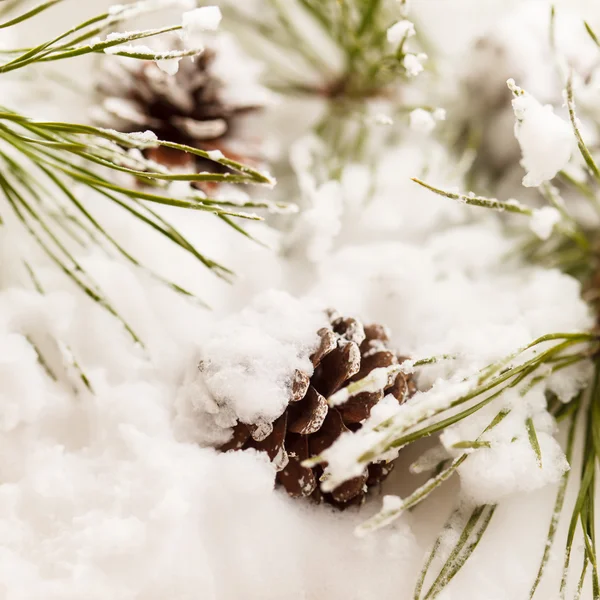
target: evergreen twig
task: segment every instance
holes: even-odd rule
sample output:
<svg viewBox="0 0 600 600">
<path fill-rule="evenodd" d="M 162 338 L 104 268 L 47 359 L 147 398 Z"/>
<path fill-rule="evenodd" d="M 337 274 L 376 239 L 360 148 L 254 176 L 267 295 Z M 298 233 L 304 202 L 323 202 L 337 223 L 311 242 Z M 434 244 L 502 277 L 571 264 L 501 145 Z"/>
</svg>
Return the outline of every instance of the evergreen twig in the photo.
<svg viewBox="0 0 600 600">
<path fill-rule="evenodd" d="M 95 201 L 109 201 L 124 209 L 132 216 L 173 242 L 219 276 L 228 278 L 232 271 L 199 253 L 180 233 L 147 205 L 151 203 L 207 212 L 219 218 L 240 233 L 247 234 L 233 219 L 260 220 L 254 209 L 287 210 L 286 205 L 251 199 L 241 203 L 227 198 L 213 198 L 190 186 L 184 196 L 173 195 L 170 182 L 246 184 L 272 186 L 275 182 L 269 175 L 217 153 L 158 139 L 150 132 L 127 134 L 83 124 L 37 120 L 0 106 L 0 186 L 8 207 L 45 256 L 87 295 L 120 321 L 135 342 L 142 344 L 140 337 L 120 314 L 69 248 L 69 239 L 81 246 L 93 243 L 105 251 L 109 248 L 125 261 L 184 296 L 195 299 L 191 292 L 159 275 L 136 259 L 104 227 L 74 189 L 74 182 L 91 192 Z M 112 53 L 140 60 L 178 59 L 199 54 L 203 48 L 184 49 L 166 53 L 128 45 L 133 41 L 173 34 L 183 29 L 181 24 L 124 33 L 113 32 L 116 27 L 141 15 L 177 5 L 177 0 L 141 1 L 116 6 L 32 47 L 5 52 L 5 61 L 0 63 L 0 73 L 25 70 L 32 65 L 77 57 L 92 53 Z M 221 167 L 225 172 L 175 172 L 146 158 L 142 151 L 162 147 L 196 156 Z M 63 0 L 49 0 L 8 18 L 9 10 L 20 10 L 22 2 L 14 1 L 0 13 L 5 19 L 0 25 L 0 29 L 21 24 L 50 10 Z M 111 173 L 124 175 L 129 179 L 111 177 Z"/>
</svg>

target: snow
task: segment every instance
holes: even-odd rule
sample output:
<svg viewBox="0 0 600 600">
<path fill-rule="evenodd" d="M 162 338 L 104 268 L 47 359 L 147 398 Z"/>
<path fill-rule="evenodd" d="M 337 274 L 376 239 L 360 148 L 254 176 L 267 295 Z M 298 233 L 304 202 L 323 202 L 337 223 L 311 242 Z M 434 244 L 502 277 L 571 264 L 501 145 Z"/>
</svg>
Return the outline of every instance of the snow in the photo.
<svg viewBox="0 0 600 600">
<path fill-rule="evenodd" d="M 403 40 L 416 35 L 414 24 L 410 21 L 406 20 L 401 20 L 390 27 L 387 31 L 387 39 L 391 44 L 398 45 Z"/>
<path fill-rule="evenodd" d="M 149 130 L 145 130 L 147 131 L 133 132 L 134 133 L 125 134 L 126 139 L 136 145 L 136 147 L 140 147 L 144 148 L 151 147 L 158 147 L 158 138 L 156 134 Z M 111 133 L 123 136 L 124 134 L 113 131 Z"/>
<path fill-rule="evenodd" d="M 296 370 L 312 376 L 313 368 L 309 357 L 318 346 L 319 338 L 316 332 L 328 323 L 323 308 L 307 305 L 283 292 L 268 292 L 256 298 L 252 305 L 222 321 L 217 321 L 205 335 L 205 342 L 200 345 L 197 359 L 191 372 L 191 377 L 181 391 L 180 409 L 185 417 L 192 413 L 198 422 L 199 443 L 212 444 L 220 437 L 227 441 L 230 429 L 237 421 L 268 428 L 285 410 L 290 400 L 291 388 Z"/>
<path fill-rule="evenodd" d="M 347 247 L 322 264 L 320 276 L 321 284 L 314 292 L 320 297 L 325 297 L 341 311 L 383 321 L 391 328 L 393 345 L 404 355 L 421 358 L 448 354 L 456 358 L 427 367 L 419 378 L 425 391 L 381 419 L 375 414 L 358 435 L 345 435 L 322 455 L 329 464 L 330 477 L 326 485 L 332 485 L 361 473 L 357 458 L 388 434 L 373 430 L 381 420 L 393 416 L 399 427 L 408 426 L 429 412 L 445 406 L 471 389 L 471 384 L 465 379 L 487 365 L 512 353 L 548 331 L 585 331 L 591 324 L 588 308 L 578 299 L 579 287 L 572 279 L 555 271 L 523 266 L 513 272 L 501 268 L 509 243 L 497 228 L 489 224 L 460 227 L 434 236 L 425 247 L 397 242 L 373 244 L 368 249 L 363 246 Z M 511 471 L 501 452 L 490 456 L 499 459 L 499 467 L 515 478 L 515 485 L 527 489 L 556 480 L 564 461 L 561 453 L 550 447 L 546 471 L 527 486 L 530 475 L 527 469 Z M 472 436 L 463 439 L 475 439 L 494 417 L 480 414 L 465 421 Z M 477 473 L 482 476 L 492 468 L 490 459 Z M 361 289 L 370 290 L 364 297 L 355 291 Z M 517 404 L 523 400 L 517 392 L 515 399 Z M 447 381 L 443 380 L 450 372 L 453 376 Z M 532 402 L 538 392 L 532 391 Z"/>
<path fill-rule="evenodd" d="M 206 153 L 211 160 L 213 160 L 217 161 L 226 158 L 220 150 L 213 150 Z"/>
<path fill-rule="evenodd" d="M 270 106 L 277 102 L 277 96 L 262 84 L 262 78 L 264 74 L 264 65 L 245 53 L 234 36 L 224 31 L 215 39 L 211 41 L 211 47 L 215 52 L 215 59 L 212 64 L 211 71 L 223 82 L 224 88 L 220 91 L 223 102 L 238 106 Z"/>
<path fill-rule="evenodd" d="M 170 76 L 177 74 L 180 62 L 183 58 L 191 53 L 198 54 L 202 52 L 203 47 L 197 47 L 192 50 L 171 50 L 167 51 L 155 50 L 147 46 L 143 45 L 122 44 L 105 48 L 104 52 L 109 55 L 113 55 L 127 57 L 132 57 L 154 61 L 160 70 Z"/>
<path fill-rule="evenodd" d="M 306 248 L 306 256 L 313 262 L 318 262 L 328 255 L 334 245 L 334 239 L 341 230 L 342 202 L 340 184 L 332 181 L 324 184 L 314 191 L 311 198 L 312 206 L 304 212 L 294 234 L 296 239 Z"/>
<path fill-rule="evenodd" d="M 410 113 L 410 126 L 413 130 L 424 133 L 430 133 L 435 127 L 435 119 L 431 112 L 420 108 L 417 108 Z"/>
<path fill-rule="evenodd" d="M 542 240 L 547 240 L 551 235 L 555 227 L 561 220 L 561 213 L 555 208 L 546 206 L 540 209 L 535 209 L 530 222 L 530 226 L 533 232 Z"/>
<path fill-rule="evenodd" d="M 155 51 L 148 46 L 139 44 L 140 45 L 126 44 L 120 44 L 122 45 L 112 46 L 104 49 L 105 54 L 135 54 L 154 55 Z"/>
<path fill-rule="evenodd" d="M 403 64 L 405 68 L 407 73 L 409 77 L 414 77 L 420 74 L 424 70 L 423 63 L 427 59 L 427 55 L 422 53 L 420 54 L 410 54 L 410 53 L 405 56 L 403 60 Z"/>
<path fill-rule="evenodd" d="M 202 31 L 216 31 L 219 27 L 222 17 L 219 6 L 204 6 L 184 13 L 182 17 L 182 24 L 184 31 L 187 35 L 193 35 Z"/>
<path fill-rule="evenodd" d="M 558 172 L 566 167 L 576 147 L 576 141 L 569 123 L 554 114 L 552 106 L 548 105 L 543 106 L 531 95 L 517 86 L 513 80 L 509 79 L 507 83 L 514 96 L 512 104 L 516 119 L 514 132 L 522 151 L 522 159 L 521 163 L 527 173 L 523 180 L 523 185 L 527 187 L 536 187 L 555 177 Z"/>
<path fill-rule="evenodd" d="M 179 70 L 179 64 L 181 59 L 177 58 L 172 59 L 162 59 L 155 61 L 160 70 L 164 72 L 168 75 L 175 75 Z"/>
<path fill-rule="evenodd" d="M 140 125 L 140 127 L 147 125 L 147 116 L 139 112 L 135 104 L 125 99 L 118 97 L 109 97 L 103 102 L 103 107 L 107 112 L 119 117 Z"/>
<path fill-rule="evenodd" d="M 478 27 L 477 38 L 469 44 L 455 57 L 456 68 L 445 85 L 453 86 L 455 73 L 461 80 L 452 111 L 454 117 L 478 131 L 480 138 L 480 168 L 484 175 L 502 176 L 502 185 L 508 195 L 514 195 L 520 187 L 523 174 L 519 164 L 521 154 L 519 145 L 512 134 L 511 125 L 514 121 L 510 94 L 506 93 L 506 80 L 512 78 L 543 105 L 550 104 L 559 116 L 567 117 L 562 94 L 569 70 L 573 70 L 578 98 L 587 97 L 594 106 L 593 78 L 596 71 L 597 49 L 584 28 L 585 13 L 581 13 L 577 2 L 562 2 L 555 5 L 554 45 L 549 34 L 551 9 L 547 0 L 529 0 L 500 4 L 489 8 L 487 2 L 479 7 L 477 16 L 468 13 L 468 19 Z M 590 23 L 596 28 L 596 22 L 592 17 Z M 448 43 L 445 39 L 444 51 Z"/>
<path fill-rule="evenodd" d="M 480 448 L 473 452 L 460 468 L 461 489 L 465 497 L 475 504 L 489 504 L 520 493 L 527 493 L 559 482 L 562 475 L 569 467 L 559 444 L 555 438 L 555 424 L 543 410 L 544 402 L 539 393 L 536 398 L 528 397 L 524 403 L 522 398 L 506 399 L 507 404 L 511 405 L 511 414 L 498 426 L 483 438 L 491 443 L 491 448 Z M 485 418 L 489 423 L 494 416 L 489 410 L 479 416 L 478 423 L 471 422 L 450 430 L 441 437 L 447 449 L 458 441 L 473 439 L 480 434 L 485 425 Z M 541 466 L 537 464 L 536 456 L 530 444 L 522 416 L 533 410 L 534 421 L 542 458 Z M 453 450 L 452 454 L 457 455 L 457 450 Z"/>
<path fill-rule="evenodd" d="M 504 227 L 504 217 L 435 196 L 410 181 L 415 175 L 446 189 L 465 189 L 460 166 L 434 136 L 406 132 L 406 119 L 374 105 L 369 113 L 385 116 L 398 139 L 372 162 L 346 164 L 334 181 L 319 178 L 319 153 L 306 138 L 306 125 L 321 114 L 322 102 L 278 100 L 279 130 L 270 109 L 259 115 L 258 138 L 273 130 L 284 152 L 272 166 L 281 182 L 275 193 L 301 205 L 301 214 L 247 227 L 264 245 L 255 244 L 210 215 L 152 206 L 202 252 L 234 269 L 237 279 L 229 285 L 87 188 L 73 187 L 90 211 L 138 259 L 189 288 L 214 307 L 211 312 L 185 300 L 100 249 L 69 242 L 73 253 L 145 342 L 145 350 L 132 343 L 114 319 L 74 288 L 23 235 L 11 210 L 3 211 L 0 232 L 0 493 L 0 596 L 9 600 L 202 599 L 210 600 L 409 599 L 427 551 L 453 508 L 482 502 L 499 503 L 488 533 L 443 597 L 466 600 L 526 598 L 543 549 L 558 480 L 567 468 L 556 425 L 546 410 L 546 391 L 568 402 L 591 378 L 589 362 L 556 373 L 523 396 L 518 389 L 436 438 L 400 450 L 394 474 L 364 507 L 341 512 L 291 499 L 274 486 L 275 470 L 263 454 L 252 451 L 219 453 L 210 446 L 226 440 L 236 419 L 263 425 L 284 410 L 294 370 L 311 370 L 309 356 L 326 307 L 389 327 L 392 346 L 411 360 L 421 391 L 402 407 L 389 396 L 378 404 L 360 436 L 344 435 L 329 453 L 330 485 L 357 470 L 357 456 L 381 439 L 375 425 L 392 418 L 403 427 L 471 390 L 476 372 L 548 332 L 589 330 L 595 322 L 575 280 L 559 271 L 533 266 L 513 257 L 520 240 Z M 563 145 L 574 148 L 554 100 L 554 62 L 539 53 L 542 25 L 527 36 L 507 27 L 509 57 L 529 71 L 527 79 L 511 66 L 501 85 L 512 75 L 542 103 L 526 95 L 516 107 L 523 122 L 518 132 L 530 180 L 546 181 L 569 160 Z M 442 457 L 461 455 L 455 443 L 475 439 L 502 407 L 511 412 L 486 438 L 491 447 L 472 450 L 457 475 L 424 503 L 383 530 L 359 539 L 353 531 L 382 507 L 395 511 Z M 235 37 L 218 33 L 214 70 L 224 77 L 228 100 L 252 104 L 275 97 L 261 83 L 262 64 L 245 60 Z M 449 20 L 456 14 L 480 14 L 484 3 L 473 0 L 466 9 L 443 2 L 420 3 L 418 23 L 442 19 L 441 46 L 459 40 L 477 18 Z M 560 220 L 555 208 L 535 208 L 528 227 L 544 240 Z M 6 104 L 44 114 L 47 97 L 24 87 L 27 105 L 7 93 Z M 552 598 L 563 565 L 560 548 L 550 556 L 549 583 L 539 591 L 540 598 Z M 22 250 L 49 293 L 34 293 L 23 267 L 9 259 Z M 84 387 L 60 348 L 72 352 L 91 381 L 94 394 Z M 539 467 L 523 423 L 530 418 L 535 426 L 543 458 Z M 191 11 L 196 3 L 160 0 L 142 6 Z M 580 67 L 594 54 L 581 53 L 583 34 L 568 57 Z M 105 107 L 131 118 L 132 104 L 112 98 Z M 406 87 L 412 106 L 442 104 L 437 92 L 425 103 Z M 60 379 L 55 382 L 38 363 L 37 346 Z M 287 162 L 288 138 L 306 140 L 294 148 L 292 175 Z M 421 71 L 423 57 L 407 55 L 407 72 Z M 169 189 L 182 197 L 191 193 L 190 185 L 175 181 Z M 512 137 L 514 117 L 508 105 L 509 119 L 496 129 Z M 114 17 L 142 9 L 136 3 L 110 10 Z M 61 99 L 62 121 L 72 120 L 71 101 Z M 424 368 L 413 366 L 418 359 L 449 355 Z M 246 186 L 233 201 L 256 200 Z M 446 550 L 458 534 L 454 527 L 443 542 Z M 268 15 L 264 3 L 252 2 L 256 14 Z M 452 81 L 458 65 L 441 65 Z M 153 144 L 152 135 L 140 134 L 138 142 Z M 433 452 L 411 469 L 429 447 Z M 431 122 L 418 112 L 411 120 Z M 541 105 L 553 103 L 556 115 Z M 531 14 L 541 16 L 543 2 Z"/>
</svg>

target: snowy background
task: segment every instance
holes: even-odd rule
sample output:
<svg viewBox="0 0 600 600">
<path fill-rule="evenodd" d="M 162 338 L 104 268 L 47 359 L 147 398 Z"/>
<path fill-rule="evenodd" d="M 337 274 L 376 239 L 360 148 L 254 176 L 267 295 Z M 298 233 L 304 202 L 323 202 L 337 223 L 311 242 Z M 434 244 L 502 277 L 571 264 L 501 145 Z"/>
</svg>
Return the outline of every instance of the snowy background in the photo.
<svg viewBox="0 0 600 600">
<path fill-rule="evenodd" d="M 145 228 L 91 195 L 87 200 L 121 240 L 149 265 L 198 293 L 214 310 L 199 309 L 126 266 L 91 251 L 79 258 L 147 344 L 147 354 L 134 346 L 116 323 L 41 260 L 36 268 L 50 292 L 44 297 L 21 288 L 23 274 L 6 259 L 21 240 L 7 227 L 0 232 L 0 597 L 7 600 L 302 600 L 405 600 L 413 597 L 414 584 L 425 556 L 445 520 L 457 503 L 500 502 L 487 536 L 444 595 L 443 600 L 505 600 L 526 599 L 543 549 L 558 479 L 566 467 L 540 388 L 521 401 L 516 418 L 525 414 L 535 419 L 545 460 L 541 471 L 528 447 L 512 443 L 498 430 L 495 447 L 478 452 L 446 487 L 387 528 L 359 539 L 353 529 L 380 508 L 381 498 L 375 495 L 362 509 L 342 512 L 293 500 L 274 488 L 274 468 L 263 455 L 250 451 L 223 454 L 199 444 L 197 425 L 190 416 L 189 378 L 206 341 L 217 333 L 232 350 L 248 341 L 227 333 L 225 320 L 273 289 L 289 292 L 278 301 L 293 308 L 294 297 L 390 327 L 394 346 L 414 359 L 453 353 L 457 360 L 425 368 L 418 383 L 423 390 L 452 372 L 453 382 L 551 331 L 585 331 L 593 322 L 577 282 L 562 273 L 525 265 L 507 256 L 515 245 L 498 218 L 430 194 L 409 180 L 429 168 L 429 182 L 458 187 L 448 151 L 426 133 L 411 131 L 377 164 L 377 194 L 358 219 L 363 171 L 351 164 L 340 183 L 319 191 L 291 225 L 288 217 L 250 227 L 266 247 L 242 237 L 210 215 L 166 209 L 162 211 L 186 235 L 239 275 L 229 286 L 166 243 L 158 242 Z M 526 0 L 424 0 L 414 3 L 414 21 L 440 51 L 450 81 L 474 66 L 472 41 Z M 74 395 L 46 377 L 26 337 L 32 333 L 67 340 L 90 377 L 96 394 Z M 90 95 L 67 92 L 21 98 L 21 87 L 8 83 L 6 93 L 27 115 L 68 120 L 89 121 Z M 76 0 L 47 13 L 22 35 L 38 39 L 108 7 L 111 1 Z M 404 497 L 424 479 L 407 471 L 428 442 L 407 449 L 384 490 Z M 263 118 L 262 130 L 273 131 L 273 123 L 294 123 L 290 137 L 302 138 L 304 124 L 295 111 L 313 109 L 282 103 Z M 563 560 L 558 549 L 538 597 L 553 600 Z M 83 89 L 90 85 L 98 59 L 68 63 Z M 556 3 L 599 23 L 600 12 L 593 1 Z M 568 398 L 586 374 L 571 371 L 568 378 L 547 383 Z M 533 64 L 531 73 L 507 73 L 525 88 L 545 65 Z M 475 438 L 491 412 L 454 435 Z M 301 155 L 303 146 L 279 139 L 279 153 Z M 502 135 L 512 140 L 514 121 L 507 121 Z M 505 86 L 505 72 L 485 87 Z M 523 39 L 509 40 L 518 53 Z M 525 18 L 524 36 L 533 31 Z"/>
</svg>

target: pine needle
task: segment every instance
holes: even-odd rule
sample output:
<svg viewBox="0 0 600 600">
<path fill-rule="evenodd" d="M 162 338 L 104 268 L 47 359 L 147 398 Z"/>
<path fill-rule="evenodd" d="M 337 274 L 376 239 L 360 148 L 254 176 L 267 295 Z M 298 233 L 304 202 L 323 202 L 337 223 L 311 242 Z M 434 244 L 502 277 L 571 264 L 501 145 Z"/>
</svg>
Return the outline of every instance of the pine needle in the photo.
<svg viewBox="0 0 600 600">
<path fill-rule="evenodd" d="M 600 48 L 600 41 L 599 39 L 587 21 L 584 21 L 584 25 L 587 32 L 590 37 L 596 45 Z"/>
<path fill-rule="evenodd" d="M 162 277 L 141 263 L 122 247 L 72 192 L 73 183 L 78 183 L 128 211 L 131 215 L 163 235 L 194 256 L 221 278 L 230 278 L 231 271 L 200 253 L 172 227 L 141 203 L 149 202 L 210 213 L 221 218 L 235 230 L 246 233 L 232 218 L 259 220 L 263 218 L 247 209 L 285 210 L 288 206 L 250 199 L 242 203 L 224 198 L 214 199 L 191 188 L 185 198 L 173 197 L 164 187 L 173 181 L 242 184 L 274 185 L 274 179 L 268 175 L 222 155 L 158 139 L 149 133 L 125 134 L 88 125 L 31 119 L 5 108 L 0 108 L 0 138 L 15 151 L 0 154 L 9 170 L 0 182 L 5 198 L 19 220 L 43 252 L 59 269 L 91 298 L 119 320 L 135 342 L 141 344 L 140 338 L 119 314 L 99 288 L 67 249 L 62 237 L 73 239 L 79 245 L 95 244 L 105 250 L 106 243 L 124 260 L 174 291 L 195 301 L 199 301 L 190 291 Z M 153 3 L 141 1 L 94 17 L 43 43 L 23 51 L 0 66 L 0 73 L 20 69 L 37 62 L 60 60 L 92 52 L 111 50 L 126 42 L 158 36 L 180 30 L 180 25 L 123 34 L 111 34 L 104 40 L 81 44 L 127 19 L 152 9 Z M 227 168 L 227 173 L 173 173 L 138 154 L 133 158 L 129 149 L 143 150 L 161 146 L 193 155 Z M 4 28 L 26 21 L 51 7 L 58 2 L 45 2 L 15 18 L 5 22 Z M 128 187 L 101 175 L 100 169 L 129 174 L 132 183 Z M 33 176 L 33 172 L 40 172 L 51 189 Z M 66 203 L 75 208 L 75 213 L 66 213 Z M 135 58 L 154 59 L 165 57 L 143 55 Z M 200 48 L 184 54 L 197 54 Z M 143 189 L 138 181 L 147 182 Z"/>
<path fill-rule="evenodd" d="M 20 23 L 33 17 L 42 12 L 63 1 L 64 0 L 49 0 L 49 1 L 41 3 L 36 6 L 25 13 L 21 15 L 10 20 L 0 24 L 0 29 L 7 28 Z"/>
<path fill-rule="evenodd" d="M 437 577 L 422 600 L 433 600 L 444 590 L 459 571 L 463 568 L 481 540 L 493 516 L 496 507 L 492 505 L 483 505 L 475 508 L 464 526 L 456 543 L 450 552 Z M 431 556 L 425 566 L 415 591 L 414 600 L 421 600 L 421 589 L 427 572 L 430 568 L 434 551 L 432 551 Z M 439 553 L 439 546 L 443 538 L 452 528 L 453 514 L 434 546 L 435 553 Z"/>
<path fill-rule="evenodd" d="M 576 111 L 573 87 L 573 77 L 571 72 L 567 81 L 566 94 L 567 105 L 571 124 L 576 138 L 579 150 L 590 171 L 596 180 L 596 181 L 600 182 L 600 170 L 597 165 L 581 134 L 579 122 L 576 115 Z"/>
<path fill-rule="evenodd" d="M 542 466 L 542 454 L 537 435 L 533 421 L 531 417 L 526 419 L 526 427 L 528 434 L 528 438 L 533 451 L 535 453 L 537 465 L 541 470 Z"/>
<path fill-rule="evenodd" d="M 544 552 L 540 564 L 536 577 L 529 594 L 529 599 L 532 600 L 542 579 L 549 560 L 551 551 L 557 531 L 565 500 L 569 478 L 570 470 L 567 470 L 563 476 L 560 483 L 544 548 Z M 571 464 L 574 449 L 576 426 L 577 428 L 577 415 L 571 415 L 568 431 L 567 444 L 565 453 L 567 461 Z M 577 410 L 581 405 L 581 393 L 576 400 L 572 401 L 572 405 Z"/>
<path fill-rule="evenodd" d="M 389 524 L 401 516 L 403 512 L 414 507 L 426 498 L 456 472 L 461 465 L 467 460 L 471 453 L 467 452 L 454 459 L 449 467 L 445 468 L 437 475 L 426 482 L 396 506 L 389 509 L 385 509 L 358 527 L 356 531 L 358 535 L 363 536 Z M 480 438 L 500 424 L 508 415 L 511 412 L 505 408 L 498 413 L 487 427 L 482 432 L 476 441 L 481 441 Z"/>
<path fill-rule="evenodd" d="M 468 205 L 492 209 L 501 212 L 508 212 L 531 216 L 533 215 L 533 210 L 515 201 L 500 201 L 496 199 L 473 195 L 468 195 L 442 190 L 424 182 L 417 178 L 412 178 L 412 181 L 433 192 L 439 195 Z"/>
<path fill-rule="evenodd" d="M 438 536 L 431 550 L 428 554 L 425 562 L 422 568 L 416 584 L 413 599 L 416 600 L 420 600 L 423 587 L 429 571 L 433 563 L 439 552 L 443 540 L 450 532 L 454 523 L 460 514 L 460 510 L 455 510 L 447 520 L 442 530 Z"/>
</svg>

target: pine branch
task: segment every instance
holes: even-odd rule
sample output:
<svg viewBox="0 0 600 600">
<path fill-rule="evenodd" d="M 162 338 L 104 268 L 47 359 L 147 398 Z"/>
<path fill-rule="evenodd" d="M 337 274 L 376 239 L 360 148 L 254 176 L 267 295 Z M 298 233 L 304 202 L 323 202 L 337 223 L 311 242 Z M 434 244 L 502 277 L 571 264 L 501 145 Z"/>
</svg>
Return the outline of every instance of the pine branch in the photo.
<svg viewBox="0 0 600 600">
<path fill-rule="evenodd" d="M 270 65 L 276 65 L 282 57 L 291 57 L 284 61 L 285 68 L 273 68 L 268 71 L 276 76 L 269 82 L 278 91 L 322 96 L 340 102 L 361 103 L 378 96 L 385 97 L 394 96 L 397 89 L 415 76 L 407 60 L 407 56 L 418 62 L 427 58 L 417 50 L 408 50 L 407 38 L 413 33 L 409 30 L 397 44 L 388 41 L 388 31 L 395 23 L 405 18 L 404 5 L 394 0 L 343 0 L 268 0 L 271 9 L 258 19 L 247 11 L 242 2 L 228 1 L 223 8 L 227 21 L 235 24 L 236 32 L 247 39 L 247 47 Z M 328 61 L 315 45 L 315 37 L 327 45 L 333 58 Z"/>
<path fill-rule="evenodd" d="M 218 276 L 228 280 L 232 274 L 230 270 L 202 254 L 173 227 L 150 207 L 151 203 L 205 212 L 215 216 L 240 233 L 248 235 L 234 219 L 263 220 L 256 210 L 278 212 L 289 210 L 289 206 L 251 198 L 241 202 L 223 197 L 211 197 L 191 185 L 200 183 L 272 186 L 276 183 L 271 176 L 221 154 L 156 138 L 151 132 L 124 133 L 83 124 L 37 120 L 0 106 L 0 185 L 7 206 L 39 249 L 73 284 L 117 319 L 135 342 L 143 346 L 141 338 L 118 312 L 102 289 L 85 270 L 69 247 L 71 242 L 83 247 L 92 243 L 111 256 L 118 257 L 161 284 L 190 299 L 203 303 L 188 290 L 154 272 L 123 247 L 93 214 L 75 190 L 77 183 L 97 200 L 113 203 L 199 261 Z M 12 50 L 3 54 L 5 62 L 0 62 L 0 74 L 25 70 L 33 65 L 64 60 L 90 54 L 114 54 L 138 60 L 175 60 L 200 54 L 203 48 L 182 48 L 170 52 L 154 51 L 131 43 L 182 32 L 182 23 L 127 33 L 113 32 L 115 28 L 143 15 L 183 4 L 178 0 L 143 0 L 130 4 L 116 6 L 30 48 Z M 215 172 L 175 172 L 147 158 L 146 151 L 162 147 L 190 155 L 216 166 Z M 1 22 L 0 29 L 9 28 L 45 14 L 63 0 L 54 0 L 41 3 Z M 173 194 L 172 182 L 190 183 L 186 191 Z M 19 10 L 23 4 L 16 0 L 9 5 L 12 10 Z M 10 11 L 0 11 L 3 18 Z"/>
<path fill-rule="evenodd" d="M 357 533 L 361 536 L 374 531 L 388 525 L 398 518 L 406 511 L 416 506 L 424 500 L 447 480 L 456 473 L 459 467 L 467 460 L 472 453 L 469 451 L 462 454 L 457 458 L 453 460 L 451 464 L 416 490 L 406 498 L 389 509 L 385 508 L 370 519 L 357 528 Z M 494 418 L 477 439 L 476 442 L 482 442 L 480 438 L 500 424 L 508 415 L 510 411 L 506 409 L 502 409 Z"/>
</svg>

